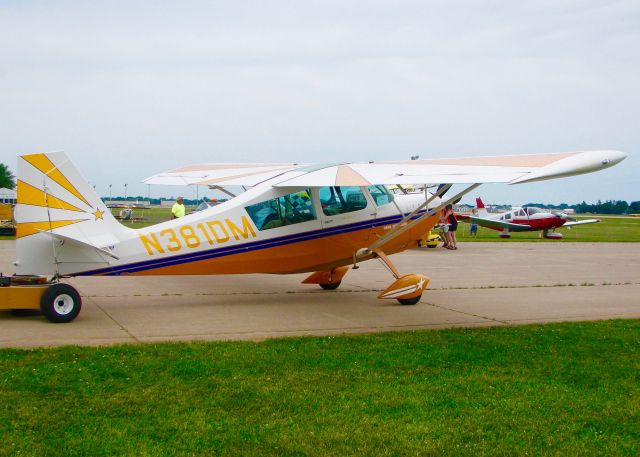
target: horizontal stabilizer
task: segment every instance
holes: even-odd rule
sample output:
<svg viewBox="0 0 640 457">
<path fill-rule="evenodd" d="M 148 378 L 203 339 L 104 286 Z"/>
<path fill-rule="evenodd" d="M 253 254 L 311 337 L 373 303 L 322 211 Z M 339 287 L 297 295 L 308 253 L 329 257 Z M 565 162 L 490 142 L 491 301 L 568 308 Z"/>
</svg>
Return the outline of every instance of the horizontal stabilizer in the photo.
<svg viewBox="0 0 640 457">
<path fill-rule="evenodd" d="M 97 252 L 108 256 L 116 260 L 120 260 L 118 256 L 107 250 L 73 238 L 53 232 L 40 230 L 40 233 L 47 235 L 65 244 L 69 244 L 78 247 L 92 250 Z"/>
</svg>

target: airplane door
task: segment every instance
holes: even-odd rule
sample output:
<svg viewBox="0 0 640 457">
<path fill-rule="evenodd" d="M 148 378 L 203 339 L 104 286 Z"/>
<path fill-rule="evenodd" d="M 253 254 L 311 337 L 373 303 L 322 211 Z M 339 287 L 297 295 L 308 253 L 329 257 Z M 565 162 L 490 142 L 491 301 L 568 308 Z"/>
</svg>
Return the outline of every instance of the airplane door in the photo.
<svg viewBox="0 0 640 457">
<path fill-rule="evenodd" d="M 376 215 L 376 207 L 371 200 L 365 188 L 353 186 L 318 187 L 319 208 L 321 208 L 320 215 L 323 229 L 328 230 L 337 235 L 343 235 L 352 241 L 363 240 L 368 240 Z"/>
</svg>

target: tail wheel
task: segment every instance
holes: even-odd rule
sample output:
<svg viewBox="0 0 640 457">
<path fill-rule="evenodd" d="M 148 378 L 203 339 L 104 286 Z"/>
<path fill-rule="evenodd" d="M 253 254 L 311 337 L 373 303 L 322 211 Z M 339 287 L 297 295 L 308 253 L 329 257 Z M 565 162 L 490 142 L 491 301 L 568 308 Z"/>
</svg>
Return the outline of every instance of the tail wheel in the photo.
<svg viewBox="0 0 640 457">
<path fill-rule="evenodd" d="M 340 286 L 341 282 L 342 281 L 338 281 L 338 282 L 326 284 L 319 284 L 322 289 L 327 290 L 334 290 L 338 288 Z"/>
<path fill-rule="evenodd" d="M 413 298 L 405 299 L 397 299 L 400 304 L 405 305 L 414 305 L 418 303 L 420 301 L 422 294 L 421 294 L 418 296 Z"/>
<path fill-rule="evenodd" d="M 67 284 L 60 283 L 56 283 L 47 288 L 41 299 L 40 308 L 45 317 L 50 321 L 56 323 L 64 323 L 69 322 L 75 319 L 81 310 L 82 301 L 80 296 L 76 289 Z"/>
</svg>

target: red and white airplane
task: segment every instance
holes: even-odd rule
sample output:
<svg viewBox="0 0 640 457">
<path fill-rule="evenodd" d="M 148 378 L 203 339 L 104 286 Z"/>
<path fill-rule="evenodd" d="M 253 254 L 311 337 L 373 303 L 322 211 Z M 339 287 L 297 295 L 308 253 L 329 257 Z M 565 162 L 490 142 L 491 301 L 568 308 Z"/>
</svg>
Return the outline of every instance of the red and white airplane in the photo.
<svg viewBox="0 0 640 457">
<path fill-rule="evenodd" d="M 531 206 L 519 207 L 515 207 L 511 210 L 503 213 L 490 215 L 487 211 L 481 199 L 476 197 L 477 215 L 459 215 L 458 218 L 464 222 L 475 223 L 481 226 L 495 230 L 500 231 L 500 238 L 510 238 L 510 232 L 541 231 L 541 237 L 552 239 L 562 239 L 562 234 L 554 231 L 557 227 L 567 227 L 602 222 L 598 219 L 588 219 L 578 221 L 564 213 L 560 212 L 551 212 L 547 210 Z"/>
</svg>

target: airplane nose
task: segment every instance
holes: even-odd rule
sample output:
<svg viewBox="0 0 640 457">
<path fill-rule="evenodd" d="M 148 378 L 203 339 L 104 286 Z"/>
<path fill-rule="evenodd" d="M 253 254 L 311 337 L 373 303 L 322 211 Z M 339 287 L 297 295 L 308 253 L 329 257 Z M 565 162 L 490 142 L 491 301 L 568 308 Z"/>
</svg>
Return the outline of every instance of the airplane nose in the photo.
<svg viewBox="0 0 640 457">
<path fill-rule="evenodd" d="M 556 214 L 561 220 L 568 221 L 574 221 L 577 219 L 563 212 L 562 212 L 558 214 Z"/>
</svg>

